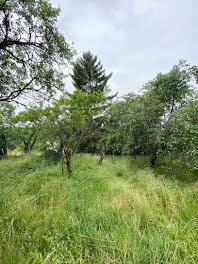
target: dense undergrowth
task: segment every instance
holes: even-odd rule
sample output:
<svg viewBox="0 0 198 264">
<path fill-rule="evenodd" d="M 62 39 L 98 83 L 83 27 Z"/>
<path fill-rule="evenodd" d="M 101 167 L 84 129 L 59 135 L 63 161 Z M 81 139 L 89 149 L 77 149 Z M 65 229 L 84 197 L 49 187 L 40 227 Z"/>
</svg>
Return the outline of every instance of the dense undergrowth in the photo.
<svg viewBox="0 0 198 264">
<path fill-rule="evenodd" d="M 148 168 L 146 159 L 142 157 L 135 159 L 124 157 L 106 157 L 102 166 L 97 166 L 98 156 L 84 155 L 77 154 L 74 160 L 74 173 L 73 178 L 61 176 L 61 164 L 49 166 L 40 162 L 38 156 L 34 155 L 18 156 L 11 156 L 7 159 L 0 162 L 0 263 L 5 264 L 39 264 L 44 263 L 48 264 L 71 263 L 123 263 L 127 264 L 132 263 L 198 263 L 198 183 L 196 174 L 177 161 L 159 160 L 155 171 Z"/>
</svg>

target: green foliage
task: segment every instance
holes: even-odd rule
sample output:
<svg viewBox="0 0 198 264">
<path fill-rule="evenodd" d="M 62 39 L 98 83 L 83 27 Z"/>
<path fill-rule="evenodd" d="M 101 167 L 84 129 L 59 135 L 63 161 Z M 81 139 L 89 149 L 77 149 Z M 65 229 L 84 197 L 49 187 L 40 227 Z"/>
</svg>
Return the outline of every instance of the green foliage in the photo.
<svg viewBox="0 0 198 264">
<path fill-rule="evenodd" d="M 163 104 L 164 104 L 165 110 L 170 112 L 171 113 L 176 109 L 185 103 L 191 94 L 192 94 L 193 90 L 192 82 L 195 76 L 194 72 L 192 69 L 196 66 L 191 66 L 185 61 L 181 60 L 178 65 L 174 65 L 171 71 L 165 74 L 161 73 L 157 75 L 155 79 L 149 82 L 145 85 L 144 90 L 149 92 L 150 93 L 155 97 Z"/>
<path fill-rule="evenodd" d="M 63 156 L 66 160 L 67 167 L 69 174 L 72 174 L 72 157 L 79 147 L 82 138 L 86 136 L 91 128 L 93 123 L 93 117 L 99 115 L 103 109 L 100 104 L 105 100 L 104 94 L 98 92 L 87 94 L 77 89 L 73 94 L 67 93 L 58 100 L 53 103 L 53 106 L 50 106 L 45 109 L 45 115 L 46 117 L 44 125 L 43 134 L 43 138 L 46 143 L 50 143 L 53 148 L 55 142 L 60 147 L 60 151 L 63 152 Z"/>
<path fill-rule="evenodd" d="M 125 144 L 126 135 L 124 129 L 124 124 L 126 124 L 126 119 L 129 109 L 130 105 L 129 101 L 125 100 L 123 101 L 114 102 L 108 110 L 106 114 L 106 118 L 104 120 L 103 133 L 101 138 L 99 142 L 99 148 L 103 148 L 104 151 L 108 154 L 120 155 L 123 154 L 123 147 Z M 135 97 L 135 95 L 131 94 L 127 97 Z"/>
<path fill-rule="evenodd" d="M 188 105 L 186 105 L 178 111 L 172 115 L 166 128 L 164 137 L 165 147 L 164 151 L 166 154 L 177 155 L 181 156 L 185 160 L 193 164 L 198 169 L 198 161 L 197 163 L 198 155 L 198 101 L 196 97 L 194 101 L 193 99 Z"/>
<path fill-rule="evenodd" d="M 60 10 L 56 8 L 53 8 L 49 1 L 45 0 L 33 0 L 29 1 L 19 0 L 14 0 L 10 1 L 6 0 L 1 0 L 0 5 L 0 22 L 2 29 L 0 32 L 0 50 L 1 54 L 0 61 L 0 77 L 1 81 L 0 88 L 0 101 L 17 101 L 20 97 L 25 95 L 29 92 L 43 94 L 52 94 L 56 88 L 62 88 L 63 86 L 62 80 L 63 74 L 56 70 L 56 65 L 65 65 L 65 62 L 70 60 L 72 53 L 71 49 L 65 40 L 63 36 L 58 30 L 56 24 L 58 15 Z"/>
<path fill-rule="evenodd" d="M 94 92 L 104 92 L 108 81 L 112 75 L 112 73 L 108 75 L 106 75 L 102 65 L 98 58 L 89 52 L 85 52 L 87 53 L 83 53 L 82 57 L 77 59 L 78 60 L 74 63 L 73 74 L 71 74 L 71 75 L 73 82 L 74 87 L 87 94 Z"/>
<path fill-rule="evenodd" d="M 83 92 L 84 95 L 87 96 L 87 100 L 90 101 L 91 99 L 91 106 L 89 102 L 87 105 L 93 113 L 90 113 L 91 120 L 91 126 L 89 126 L 89 130 L 86 136 L 83 137 L 80 143 L 79 150 L 86 152 L 93 152 L 101 151 L 105 148 L 101 145 L 103 144 L 98 144 L 101 137 L 103 131 L 102 127 L 104 124 L 106 118 L 105 113 L 111 104 L 111 100 L 117 95 L 110 96 L 106 96 L 109 91 L 107 85 L 108 81 L 112 75 L 112 73 L 107 76 L 100 60 L 95 56 L 89 52 L 85 52 L 87 53 L 83 53 L 82 57 L 77 59 L 78 60 L 74 63 L 72 78 L 74 87 L 76 88 L 76 92 Z"/>
<path fill-rule="evenodd" d="M 57 152 L 53 150 L 48 149 L 48 150 L 45 151 L 41 156 L 41 157 L 45 162 L 45 163 L 50 165 L 51 164 L 55 164 L 59 162 L 61 158 L 61 157 L 60 153 Z"/>
<path fill-rule="evenodd" d="M 104 102 L 104 97 L 102 93 L 94 93 L 87 95 L 83 92 L 77 90 L 72 94 L 66 94 L 58 100 L 54 102 L 52 107 L 48 106 L 45 110 L 45 114 L 47 118 L 45 121 L 45 133 L 48 133 L 53 136 L 53 142 L 55 138 L 64 142 L 66 148 L 75 149 L 78 139 L 88 132 L 91 125 L 92 125 L 93 117 L 98 115 L 101 111 L 101 106 L 94 106 L 95 102 L 100 103 Z"/>
<path fill-rule="evenodd" d="M 197 109 L 197 99 L 194 99 L 195 91 L 193 87 L 193 82 L 196 78 L 196 67 L 188 65 L 185 61 L 180 61 L 179 65 L 175 65 L 169 73 L 163 74 L 158 74 L 156 78 L 145 85 L 142 95 L 138 95 L 130 94 L 126 96 L 120 101 L 116 102 L 111 108 L 108 114 L 105 124 L 105 131 L 101 141 L 105 147 L 106 152 L 110 154 L 118 154 L 143 155 L 151 154 L 151 165 L 154 166 L 158 153 L 165 152 L 174 153 L 182 157 L 187 160 L 193 160 L 194 164 L 197 157 L 197 128 L 196 123 L 197 113 L 195 109 Z"/>
<path fill-rule="evenodd" d="M 18 143 L 22 142 L 24 151 L 25 153 L 32 151 L 37 140 L 40 134 L 44 120 L 44 118 L 42 106 L 33 106 L 28 109 L 28 110 L 20 112 L 14 117 L 14 127 L 13 131 L 15 136 L 18 140 Z"/>
</svg>

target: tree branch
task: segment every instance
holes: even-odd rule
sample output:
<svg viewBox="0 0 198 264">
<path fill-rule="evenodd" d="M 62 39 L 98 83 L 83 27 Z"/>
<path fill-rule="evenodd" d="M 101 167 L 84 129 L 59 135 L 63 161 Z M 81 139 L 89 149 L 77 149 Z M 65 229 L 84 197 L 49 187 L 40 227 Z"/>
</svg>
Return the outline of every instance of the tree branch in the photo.
<svg viewBox="0 0 198 264">
<path fill-rule="evenodd" d="M 45 43 L 30 42 L 26 42 L 17 40 L 7 40 L 6 37 L 6 35 L 4 39 L 0 44 L 0 49 L 4 49 L 9 46 L 15 45 L 22 46 L 32 46 L 42 49 L 42 45 Z"/>
<path fill-rule="evenodd" d="M 7 48 L 1 48 L 8 53 L 14 58 L 18 61 L 22 63 L 25 68 L 25 64 L 26 62 L 25 61 L 15 56 L 11 51 L 6 49 Z"/>
<path fill-rule="evenodd" d="M 37 75 L 33 78 L 22 88 L 18 87 L 20 88 L 17 90 L 12 91 L 9 95 L 5 97 L 1 96 L 0 97 L 0 102 L 6 101 L 10 101 L 15 99 L 16 98 L 23 92 L 28 89 L 28 86 L 32 84 L 31 83 L 39 76 Z"/>
</svg>

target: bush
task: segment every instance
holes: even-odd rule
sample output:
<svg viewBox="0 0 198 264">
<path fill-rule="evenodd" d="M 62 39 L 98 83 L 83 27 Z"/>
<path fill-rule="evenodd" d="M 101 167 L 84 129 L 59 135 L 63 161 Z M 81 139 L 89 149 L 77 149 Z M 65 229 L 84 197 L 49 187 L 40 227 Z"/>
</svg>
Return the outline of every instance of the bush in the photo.
<svg viewBox="0 0 198 264">
<path fill-rule="evenodd" d="M 48 149 L 48 150 L 45 151 L 41 156 L 42 159 L 48 164 L 54 164 L 58 163 L 58 160 L 59 162 L 61 158 L 61 154 L 53 150 Z"/>
</svg>

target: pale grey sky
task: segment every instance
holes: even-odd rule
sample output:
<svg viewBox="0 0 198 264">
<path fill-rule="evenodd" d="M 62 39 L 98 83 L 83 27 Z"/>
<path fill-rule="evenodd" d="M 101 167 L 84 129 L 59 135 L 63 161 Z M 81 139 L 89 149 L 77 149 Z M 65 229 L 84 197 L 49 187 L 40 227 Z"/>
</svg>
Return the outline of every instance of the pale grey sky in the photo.
<svg viewBox="0 0 198 264">
<path fill-rule="evenodd" d="M 62 11 L 58 21 L 58 26 L 61 31 L 69 42 L 73 41 L 76 49 L 79 55 L 88 50 L 97 55 L 102 62 L 107 73 L 114 72 L 109 84 L 113 92 L 117 92 L 121 95 L 131 92 L 137 92 L 145 82 L 152 79 L 160 72 L 166 72 L 170 70 L 174 64 L 178 63 L 179 59 L 187 59 L 189 63 L 198 65 L 198 0 L 51 0 L 54 6 L 60 6 Z M 67 87 L 71 87 L 70 81 L 66 82 Z"/>
</svg>

